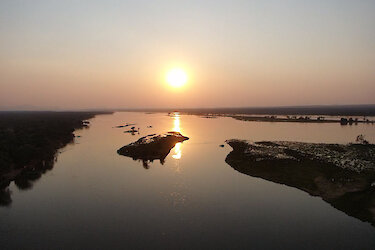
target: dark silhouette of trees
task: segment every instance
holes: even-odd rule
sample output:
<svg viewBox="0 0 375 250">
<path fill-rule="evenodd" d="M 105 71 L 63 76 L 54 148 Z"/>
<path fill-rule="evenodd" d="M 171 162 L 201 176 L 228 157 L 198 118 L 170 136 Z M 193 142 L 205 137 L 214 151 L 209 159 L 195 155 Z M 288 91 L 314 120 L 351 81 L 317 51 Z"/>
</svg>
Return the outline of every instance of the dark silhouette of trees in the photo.
<svg viewBox="0 0 375 250">
<path fill-rule="evenodd" d="M 0 112 L 0 205 L 7 205 L 11 203 L 10 192 L 7 187 L 13 180 L 19 189 L 27 189 L 32 187 L 32 183 L 53 167 L 58 149 L 64 146 L 72 141 L 74 137 L 73 131 L 76 129 L 84 128 L 89 126 L 87 119 L 91 118 L 98 113 L 90 112 Z"/>
</svg>

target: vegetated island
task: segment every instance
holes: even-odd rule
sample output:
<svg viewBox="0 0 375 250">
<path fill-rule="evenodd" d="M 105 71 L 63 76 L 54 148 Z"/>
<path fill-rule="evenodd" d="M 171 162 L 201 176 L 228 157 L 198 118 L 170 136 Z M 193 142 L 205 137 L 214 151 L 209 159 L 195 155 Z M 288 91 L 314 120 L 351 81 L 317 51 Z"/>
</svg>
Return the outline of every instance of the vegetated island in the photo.
<svg viewBox="0 0 375 250">
<path fill-rule="evenodd" d="M 156 135 L 158 134 L 152 134 L 142 137 L 137 141 L 124 146 L 117 151 L 118 154 L 130 157 L 134 160 L 138 160 L 142 161 L 144 168 L 149 169 L 149 162 L 152 162 L 157 159 L 163 164 L 166 158 L 170 151 L 178 142 L 182 142 L 189 139 L 188 137 L 184 136 L 178 132 L 167 132 L 167 133 Z"/>
<path fill-rule="evenodd" d="M 19 189 L 27 189 L 32 186 L 32 182 L 38 179 L 47 171 L 53 168 L 57 151 L 74 140 L 74 130 L 89 127 L 89 121 L 86 121 L 98 114 L 106 114 L 110 112 L 35 112 L 29 111 L 21 112 L 19 111 L 15 112 L 5 111 L 0 113 L 0 205 L 9 205 L 11 202 L 11 195 L 8 186 L 13 180 Z"/>
<path fill-rule="evenodd" d="M 225 162 L 233 168 L 241 173 L 251 176 L 256 177 L 302 190 L 313 196 L 318 196 L 330 204 L 337 209 L 342 211 L 349 215 L 371 224 L 375 227 L 375 145 L 363 143 L 342 145 L 337 144 L 308 143 L 277 141 L 273 142 L 269 141 L 253 142 L 238 140 L 228 140 L 227 142 L 234 150 L 227 155 Z"/>
</svg>

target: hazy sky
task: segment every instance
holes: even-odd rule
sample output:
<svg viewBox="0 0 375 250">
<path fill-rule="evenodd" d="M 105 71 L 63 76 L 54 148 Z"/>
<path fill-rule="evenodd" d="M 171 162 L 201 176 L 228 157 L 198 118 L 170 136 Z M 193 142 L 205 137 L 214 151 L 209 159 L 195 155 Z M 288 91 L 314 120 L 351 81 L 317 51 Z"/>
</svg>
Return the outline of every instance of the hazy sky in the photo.
<svg viewBox="0 0 375 250">
<path fill-rule="evenodd" d="M 375 103 L 375 0 L 368 0 L 254 1 L 117 1 L 113 0 L 99 1 L 74 1 L 0 0 L 0 108 L 32 106 L 52 109 L 131 107 L 183 107 L 247 106 Z M 185 87 L 178 89 L 170 88 L 164 80 L 167 69 L 181 67 L 187 72 L 189 80 Z"/>
</svg>

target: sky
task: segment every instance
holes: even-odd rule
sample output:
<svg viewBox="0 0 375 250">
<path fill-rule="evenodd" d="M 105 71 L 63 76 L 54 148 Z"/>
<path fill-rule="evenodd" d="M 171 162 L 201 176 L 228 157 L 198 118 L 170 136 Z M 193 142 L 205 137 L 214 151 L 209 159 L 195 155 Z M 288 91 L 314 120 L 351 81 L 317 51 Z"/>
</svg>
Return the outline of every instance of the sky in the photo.
<svg viewBox="0 0 375 250">
<path fill-rule="evenodd" d="M 0 0 L 0 109 L 76 109 L 99 108 L 147 108 L 275 106 L 304 105 L 359 104 L 375 103 L 375 1 L 319 0 L 206 1 L 165 1 L 70 0 L 58 1 Z M 166 73 L 173 68 L 180 68 L 186 72 L 188 80 L 182 88 L 172 88 L 166 81 Z"/>
</svg>

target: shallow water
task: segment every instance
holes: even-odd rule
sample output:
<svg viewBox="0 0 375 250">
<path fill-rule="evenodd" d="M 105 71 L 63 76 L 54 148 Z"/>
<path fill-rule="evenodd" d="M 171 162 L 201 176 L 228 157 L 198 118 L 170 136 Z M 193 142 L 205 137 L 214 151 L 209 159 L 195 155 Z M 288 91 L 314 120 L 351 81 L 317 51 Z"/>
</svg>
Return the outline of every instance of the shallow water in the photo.
<svg viewBox="0 0 375 250">
<path fill-rule="evenodd" d="M 375 126 L 363 124 L 350 126 L 334 124 L 275 123 L 239 121 L 231 118 L 206 119 L 197 116 L 135 113 L 122 112 L 111 115 L 100 115 L 91 120 L 91 128 L 77 131 L 75 135 L 82 135 L 74 143 L 63 148 L 53 169 L 42 176 L 30 189 L 21 191 L 11 183 L 12 203 L 9 207 L 0 207 L 0 248 L 31 248 L 35 249 L 72 248 L 229 248 L 278 249 L 282 248 L 309 249 L 375 249 L 375 228 L 334 208 L 320 198 L 311 196 L 297 189 L 241 174 L 224 162 L 231 149 L 228 145 L 218 147 L 227 139 L 235 138 L 254 140 L 280 140 L 339 143 L 353 142 L 358 134 L 364 134 L 370 142 L 375 143 Z M 141 162 L 116 154 L 117 149 L 148 134 L 172 131 L 178 131 L 191 138 L 172 149 L 163 166 L 156 160 L 146 170 Z M 127 122 L 136 123 L 140 130 L 140 134 L 131 135 L 123 132 L 127 128 L 112 128 Z"/>
</svg>

